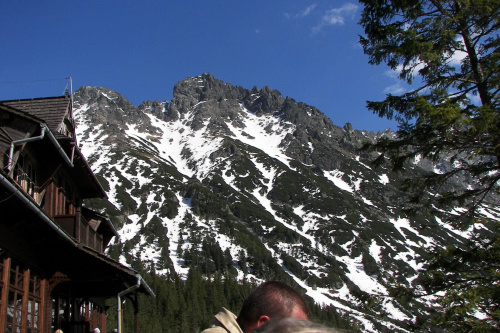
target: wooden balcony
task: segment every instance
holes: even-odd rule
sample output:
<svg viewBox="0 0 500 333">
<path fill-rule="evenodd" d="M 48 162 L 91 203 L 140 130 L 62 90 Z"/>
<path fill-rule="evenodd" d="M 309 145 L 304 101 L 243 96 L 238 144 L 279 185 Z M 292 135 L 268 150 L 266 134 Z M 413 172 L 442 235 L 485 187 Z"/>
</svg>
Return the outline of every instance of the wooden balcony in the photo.
<svg viewBox="0 0 500 333">
<path fill-rule="evenodd" d="M 65 231 L 78 242 L 83 244 L 99 252 L 99 253 L 103 253 L 104 249 L 104 245 L 103 236 L 97 233 L 92 227 L 82 214 L 77 214 L 75 215 L 60 215 L 54 216 L 54 221 Z"/>
</svg>

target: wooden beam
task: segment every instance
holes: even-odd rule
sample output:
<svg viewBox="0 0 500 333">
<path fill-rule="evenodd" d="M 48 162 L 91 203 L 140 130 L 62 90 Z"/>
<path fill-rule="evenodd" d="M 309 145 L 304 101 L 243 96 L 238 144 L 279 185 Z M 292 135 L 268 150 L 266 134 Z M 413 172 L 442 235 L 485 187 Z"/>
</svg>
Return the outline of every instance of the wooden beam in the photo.
<svg viewBox="0 0 500 333">
<path fill-rule="evenodd" d="M 101 312 L 100 314 L 100 318 L 101 332 L 105 333 L 106 331 L 107 333 L 107 325 L 106 316 L 105 312 Z"/>
<path fill-rule="evenodd" d="M 81 242 L 81 234 L 80 236 L 81 229 L 80 231 L 81 225 L 81 207 L 77 207 L 76 210 L 75 215 L 76 213 L 75 224 L 75 239 L 78 241 L 76 242 Z"/>
<path fill-rule="evenodd" d="M 30 271 L 31 270 L 27 269 L 23 271 L 23 290 L 22 305 L 21 326 L 21 332 L 27 332 L 27 326 L 26 328 L 27 323 L 28 305 L 29 293 L 30 275 Z"/>
<path fill-rule="evenodd" d="M 0 302 L 0 333 L 5 333 L 6 320 L 7 306 L 9 286 L 10 276 L 10 268 L 11 260 L 9 256 L 3 260 L 3 265 L 4 269 L 2 278 L 4 283 L 4 287 L 2 290 Z"/>
<path fill-rule="evenodd" d="M 41 302 L 38 315 L 39 317 L 39 321 L 40 333 L 50 332 L 51 328 L 51 321 L 46 320 L 48 315 L 52 316 L 52 307 L 50 293 L 48 289 L 48 282 L 45 278 L 40 281 L 40 288 Z M 47 321 L 47 326 L 45 325 Z"/>
</svg>

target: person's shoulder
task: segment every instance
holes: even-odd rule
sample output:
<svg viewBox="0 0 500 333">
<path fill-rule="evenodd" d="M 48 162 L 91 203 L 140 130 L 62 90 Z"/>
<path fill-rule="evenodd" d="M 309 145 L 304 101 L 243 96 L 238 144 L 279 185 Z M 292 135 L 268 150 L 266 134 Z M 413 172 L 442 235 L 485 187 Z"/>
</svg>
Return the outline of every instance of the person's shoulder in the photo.
<svg viewBox="0 0 500 333">
<path fill-rule="evenodd" d="M 236 315 L 227 309 L 223 307 L 222 307 L 220 311 L 219 311 L 215 317 L 218 319 L 220 317 L 235 319 L 236 319 Z"/>
<path fill-rule="evenodd" d="M 236 320 L 237 317 L 230 311 L 223 307 L 215 316 L 215 320 L 211 327 L 201 332 L 204 333 L 242 333 L 242 332 Z"/>
<path fill-rule="evenodd" d="M 208 328 L 202 331 L 201 333 L 227 333 L 227 330 L 225 328 L 218 326 L 213 326 L 215 327 Z"/>
</svg>

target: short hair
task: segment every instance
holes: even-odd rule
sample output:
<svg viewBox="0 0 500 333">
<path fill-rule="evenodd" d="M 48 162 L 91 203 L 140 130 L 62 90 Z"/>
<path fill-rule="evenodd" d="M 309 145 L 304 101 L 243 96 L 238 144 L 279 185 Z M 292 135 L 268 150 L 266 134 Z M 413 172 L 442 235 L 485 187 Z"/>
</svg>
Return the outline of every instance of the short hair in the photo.
<svg viewBox="0 0 500 333">
<path fill-rule="evenodd" d="M 252 333 L 338 333 L 347 332 L 347 331 L 330 328 L 310 321 L 292 318 L 284 318 L 272 321 L 252 331 Z"/>
<path fill-rule="evenodd" d="M 277 281 L 269 281 L 261 284 L 245 299 L 237 319 L 239 325 L 245 332 L 245 328 L 251 327 L 261 316 L 266 315 L 271 319 L 275 319 L 289 317 L 295 309 L 299 309 L 309 318 L 310 312 L 306 302 L 303 298 L 296 290 L 284 283 Z"/>
</svg>

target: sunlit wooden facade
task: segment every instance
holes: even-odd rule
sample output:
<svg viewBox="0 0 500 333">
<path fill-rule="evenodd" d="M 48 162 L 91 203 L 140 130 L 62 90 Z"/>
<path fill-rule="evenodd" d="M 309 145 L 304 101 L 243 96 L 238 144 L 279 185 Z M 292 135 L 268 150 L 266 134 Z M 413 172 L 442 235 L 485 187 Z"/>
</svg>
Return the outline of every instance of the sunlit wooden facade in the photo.
<svg viewBox="0 0 500 333">
<path fill-rule="evenodd" d="M 104 252 L 113 237 L 118 236 L 111 222 L 103 215 L 83 207 L 83 200 L 89 198 L 103 198 L 107 196 L 77 146 L 70 95 L 61 97 L 0 102 L 0 333 L 22 332 L 47 333 L 60 329 L 67 333 L 87 333 L 98 327 L 102 333 L 114 329 L 106 326 L 105 299 L 130 297 L 136 306 L 138 293 L 154 295 L 141 276 L 129 268 L 107 257 Z"/>
</svg>

